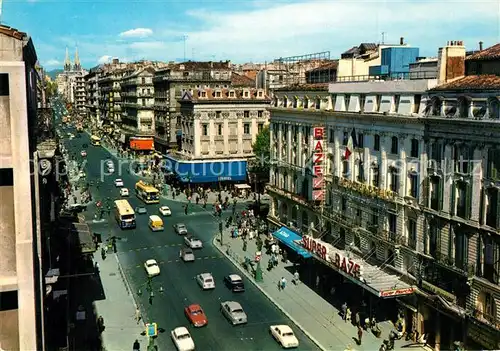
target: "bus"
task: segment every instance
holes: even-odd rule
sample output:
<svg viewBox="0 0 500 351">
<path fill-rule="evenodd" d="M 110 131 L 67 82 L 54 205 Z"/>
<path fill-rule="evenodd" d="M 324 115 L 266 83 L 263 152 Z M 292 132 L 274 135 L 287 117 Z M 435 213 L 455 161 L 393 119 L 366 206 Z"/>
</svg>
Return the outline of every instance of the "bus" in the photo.
<svg viewBox="0 0 500 351">
<path fill-rule="evenodd" d="M 159 203 L 159 190 L 148 184 L 142 181 L 138 181 L 135 186 L 136 196 L 140 199 L 147 204 Z"/>
<path fill-rule="evenodd" d="M 135 212 L 128 201 L 123 199 L 115 200 L 115 217 L 118 224 L 121 229 L 132 228 L 136 228 L 136 219 Z"/>
<path fill-rule="evenodd" d="M 99 146 L 100 144 L 100 140 L 101 140 L 98 136 L 94 135 L 92 135 L 91 138 L 91 144 L 95 146 Z"/>
</svg>

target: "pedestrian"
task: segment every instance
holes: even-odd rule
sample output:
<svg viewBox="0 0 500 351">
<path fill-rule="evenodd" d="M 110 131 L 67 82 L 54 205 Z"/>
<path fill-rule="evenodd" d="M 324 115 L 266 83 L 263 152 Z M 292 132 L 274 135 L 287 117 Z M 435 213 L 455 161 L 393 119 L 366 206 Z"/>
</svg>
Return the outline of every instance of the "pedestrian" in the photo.
<svg viewBox="0 0 500 351">
<path fill-rule="evenodd" d="M 106 250 L 103 246 L 101 249 L 101 256 L 102 260 L 105 260 L 106 258 Z"/>
<path fill-rule="evenodd" d="M 294 274 L 294 284 L 297 285 L 300 283 L 300 279 L 299 272 L 296 270 Z"/>
<path fill-rule="evenodd" d="M 347 307 L 347 303 L 345 302 L 344 302 L 341 307 L 342 319 L 344 319 L 345 321 L 346 317 Z"/>
<path fill-rule="evenodd" d="M 351 321 L 351 315 L 352 313 L 349 307 L 347 307 L 346 312 L 345 322 L 347 323 L 347 321 Z"/>
<path fill-rule="evenodd" d="M 318 274 L 316 277 L 316 281 L 315 284 L 317 290 L 319 287 L 320 282 L 320 278 Z"/>
<path fill-rule="evenodd" d="M 139 308 L 136 308 L 135 315 L 136 322 L 138 325 L 141 319 L 141 314 Z"/>
<path fill-rule="evenodd" d="M 133 351 L 140 351 L 140 344 L 138 340 L 136 339 L 133 345 Z"/>
<path fill-rule="evenodd" d="M 286 280 L 284 277 L 282 277 L 280 283 L 281 281 L 281 290 L 284 290 L 286 286 L 287 281 Z"/>
<path fill-rule="evenodd" d="M 363 330 L 359 325 L 358 328 L 358 342 L 360 346 L 362 344 L 362 340 Z"/>
<path fill-rule="evenodd" d="M 356 311 L 355 318 L 355 325 L 358 327 L 360 327 L 360 324 L 361 320 L 359 310 L 357 313 Z"/>
</svg>

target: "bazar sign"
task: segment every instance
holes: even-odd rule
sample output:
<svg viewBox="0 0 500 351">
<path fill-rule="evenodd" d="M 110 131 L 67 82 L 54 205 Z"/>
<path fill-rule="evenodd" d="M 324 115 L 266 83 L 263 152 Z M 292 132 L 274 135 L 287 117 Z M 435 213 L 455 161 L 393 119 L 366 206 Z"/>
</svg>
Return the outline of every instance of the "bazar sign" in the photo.
<svg viewBox="0 0 500 351">
<path fill-rule="evenodd" d="M 359 277 L 361 272 L 361 266 L 350 258 L 345 257 L 341 254 L 337 253 L 333 256 L 329 254 L 328 247 L 321 242 L 315 239 L 310 236 L 303 236 L 302 241 L 302 245 L 309 251 L 318 256 L 324 260 L 335 265 L 339 269 L 350 275 L 355 277 Z"/>
<path fill-rule="evenodd" d="M 408 287 L 410 288 L 396 289 L 381 291 L 379 295 L 381 297 L 391 297 L 396 296 L 407 295 L 412 294 L 415 290 L 415 288 L 413 287 Z"/>
<path fill-rule="evenodd" d="M 324 164 L 325 155 L 324 148 L 324 141 L 325 127 L 314 127 L 313 130 L 314 145 L 313 152 L 313 176 L 314 174 L 313 183 L 313 201 L 324 201 L 325 194 L 324 185 L 324 173 L 325 169 Z"/>
</svg>

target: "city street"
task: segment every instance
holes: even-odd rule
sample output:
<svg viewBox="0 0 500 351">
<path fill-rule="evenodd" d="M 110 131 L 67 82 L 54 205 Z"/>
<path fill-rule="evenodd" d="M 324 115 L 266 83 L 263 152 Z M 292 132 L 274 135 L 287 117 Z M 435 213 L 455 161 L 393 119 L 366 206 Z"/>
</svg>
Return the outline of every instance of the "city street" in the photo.
<svg viewBox="0 0 500 351">
<path fill-rule="evenodd" d="M 309 339 L 250 282 L 246 282 L 246 291 L 241 294 L 234 294 L 223 285 L 222 280 L 224 276 L 238 271 L 212 244 L 213 237 L 218 231 L 218 224 L 211 212 L 211 205 L 206 210 L 199 206 L 191 204 L 188 216 L 184 214 L 183 203 L 161 199 L 161 204 L 147 205 L 148 214 L 137 215 L 137 229 L 121 231 L 114 220 L 113 213 L 102 223 L 91 223 L 96 207 L 92 203 L 85 214 L 93 231 L 102 234 L 103 241 L 112 236 L 117 236 L 117 253 L 119 260 L 136 301 L 140 307 L 143 318 L 146 322 L 155 322 L 166 331 L 158 336 L 156 342 L 161 350 L 175 349 L 170 339 L 170 331 L 176 327 L 189 325 L 183 310 L 186 305 L 197 303 L 204 309 L 208 319 L 208 326 L 196 329 L 188 326 L 197 347 L 204 350 L 278 350 L 282 348 L 270 337 L 269 326 L 275 324 L 288 324 L 293 328 L 300 342 L 300 350 L 317 350 L 317 346 Z M 85 149 L 88 155 L 84 165 L 94 202 L 99 200 L 112 206 L 113 201 L 119 197 L 119 190 L 113 183 L 116 178 L 121 178 L 131 194 L 129 201 L 133 207 L 145 205 L 134 194 L 134 186 L 138 179 L 124 170 L 120 173 L 118 166 L 114 175 L 104 177 L 104 182 L 100 184 L 101 164 L 111 156 L 104 148 L 91 145 L 87 133 L 80 133 L 81 137 L 65 141 L 69 152 L 78 154 L 80 160 L 80 151 Z M 179 260 L 179 251 L 183 245 L 183 238 L 175 233 L 172 225 L 181 222 L 187 225 L 189 232 L 203 241 L 203 249 L 195 251 L 196 259 L 194 263 L 185 263 Z M 234 327 L 224 318 L 219 310 L 221 301 L 234 300 L 241 303 L 248 316 L 248 325 Z M 168 205 L 172 211 L 173 216 L 164 218 L 165 230 L 160 232 L 152 232 L 147 225 L 149 214 L 159 214 L 158 209 L 160 205 Z M 152 279 L 153 295 L 152 306 L 149 302 L 150 295 L 147 289 L 147 278 L 143 265 L 146 259 L 155 259 L 160 263 L 161 274 Z M 216 281 L 216 289 L 212 291 L 202 291 L 194 279 L 198 273 L 211 272 Z"/>
</svg>

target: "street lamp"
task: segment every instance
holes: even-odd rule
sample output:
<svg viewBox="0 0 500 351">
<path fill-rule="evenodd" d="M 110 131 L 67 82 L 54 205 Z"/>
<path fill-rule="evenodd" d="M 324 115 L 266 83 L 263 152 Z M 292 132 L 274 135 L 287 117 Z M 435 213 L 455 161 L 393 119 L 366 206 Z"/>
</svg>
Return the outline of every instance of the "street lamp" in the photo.
<svg viewBox="0 0 500 351">
<path fill-rule="evenodd" d="M 154 291 L 153 286 L 152 277 L 148 277 L 147 281 L 141 285 L 140 285 L 138 290 L 137 293 L 140 297 L 142 294 L 142 292 L 141 287 L 145 286 L 146 288 L 146 290 L 149 294 L 149 298 L 148 300 L 150 305 L 154 304 L 153 303 L 154 296 Z M 161 287 L 157 290 L 162 294 L 164 293 L 164 290 L 162 286 L 159 286 Z"/>
</svg>

